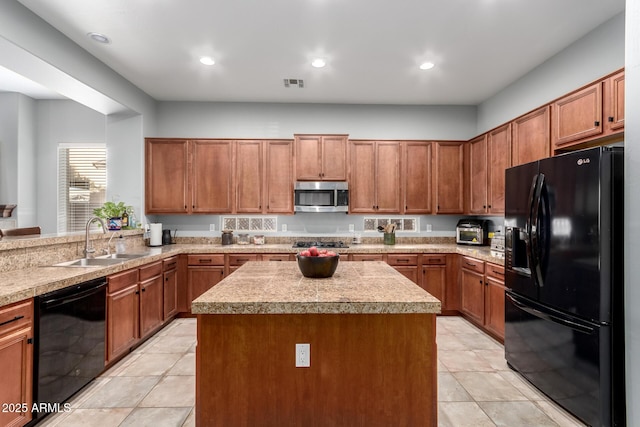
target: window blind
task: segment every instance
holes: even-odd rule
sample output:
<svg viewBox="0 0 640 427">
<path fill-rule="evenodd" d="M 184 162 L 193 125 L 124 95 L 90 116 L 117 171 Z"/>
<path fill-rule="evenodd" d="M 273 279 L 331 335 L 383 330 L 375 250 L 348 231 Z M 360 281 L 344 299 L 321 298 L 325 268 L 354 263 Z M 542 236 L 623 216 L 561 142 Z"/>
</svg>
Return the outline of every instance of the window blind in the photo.
<svg viewBox="0 0 640 427">
<path fill-rule="evenodd" d="M 64 232 L 83 231 L 88 219 L 93 216 L 93 210 L 101 206 L 106 200 L 107 177 L 106 172 L 106 146 L 102 144 L 60 144 L 58 150 L 58 232 Z"/>
</svg>

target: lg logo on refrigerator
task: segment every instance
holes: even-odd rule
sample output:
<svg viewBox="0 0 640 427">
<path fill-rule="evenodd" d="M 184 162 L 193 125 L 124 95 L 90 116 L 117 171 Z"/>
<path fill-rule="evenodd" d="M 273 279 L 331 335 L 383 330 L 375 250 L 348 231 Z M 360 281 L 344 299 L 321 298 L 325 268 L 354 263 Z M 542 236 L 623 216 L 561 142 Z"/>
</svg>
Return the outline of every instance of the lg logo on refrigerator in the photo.
<svg viewBox="0 0 640 427">
<path fill-rule="evenodd" d="M 580 166 L 585 164 L 589 164 L 590 163 L 590 159 L 588 158 L 584 158 L 586 159 L 578 159 L 577 161 L 577 165 Z"/>
</svg>

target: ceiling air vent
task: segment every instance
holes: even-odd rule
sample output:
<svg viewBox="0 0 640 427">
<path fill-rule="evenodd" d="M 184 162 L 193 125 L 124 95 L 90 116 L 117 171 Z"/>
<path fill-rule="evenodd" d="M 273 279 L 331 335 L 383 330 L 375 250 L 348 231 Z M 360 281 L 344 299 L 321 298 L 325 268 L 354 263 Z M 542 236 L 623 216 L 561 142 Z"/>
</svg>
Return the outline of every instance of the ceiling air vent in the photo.
<svg viewBox="0 0 640 427">
<path fill-rule="evenodd" d="M 304 88 L 304 81 L 301 79 L 284 79 L 284 85 L 287 89 L 288 88 L 292 86 L 296 86 L 300 88 Z"/>
</svg>

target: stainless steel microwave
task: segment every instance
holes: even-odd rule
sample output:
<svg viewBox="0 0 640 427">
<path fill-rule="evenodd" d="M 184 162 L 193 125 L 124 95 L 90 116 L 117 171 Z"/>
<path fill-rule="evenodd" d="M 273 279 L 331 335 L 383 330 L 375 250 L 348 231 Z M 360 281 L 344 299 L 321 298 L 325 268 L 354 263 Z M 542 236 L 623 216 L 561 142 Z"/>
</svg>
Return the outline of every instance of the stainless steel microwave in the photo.
<svg viewBox="0 0 640 427">
<path fill-rule="evenodd" d="M 348 183 L 343 181 L 337 182 L 322 181 L 318 182 L 296 182 L 294 189 L 294 212 L 348 212 L 349 194 Z"/>
</svg>

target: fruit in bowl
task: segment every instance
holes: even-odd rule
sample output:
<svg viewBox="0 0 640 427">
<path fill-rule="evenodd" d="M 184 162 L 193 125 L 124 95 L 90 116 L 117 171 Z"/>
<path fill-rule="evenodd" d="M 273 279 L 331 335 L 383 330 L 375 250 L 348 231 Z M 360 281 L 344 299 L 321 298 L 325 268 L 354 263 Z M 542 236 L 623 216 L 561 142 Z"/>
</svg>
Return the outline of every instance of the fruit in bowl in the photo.
<svg viewBox="0 0 640 427">
<path fill-rule="evenodd" d="M 327 278 L 332 276 L 337 268 L 339 260 L 339 255 L 334 252 L 323 249 L 318 250 L 316 247 L 312 247 L 307 250 L 302 251 L 296 256 L 298 265 L 299 268 L 304 277 L 313 278 Z"/>
</svg>

